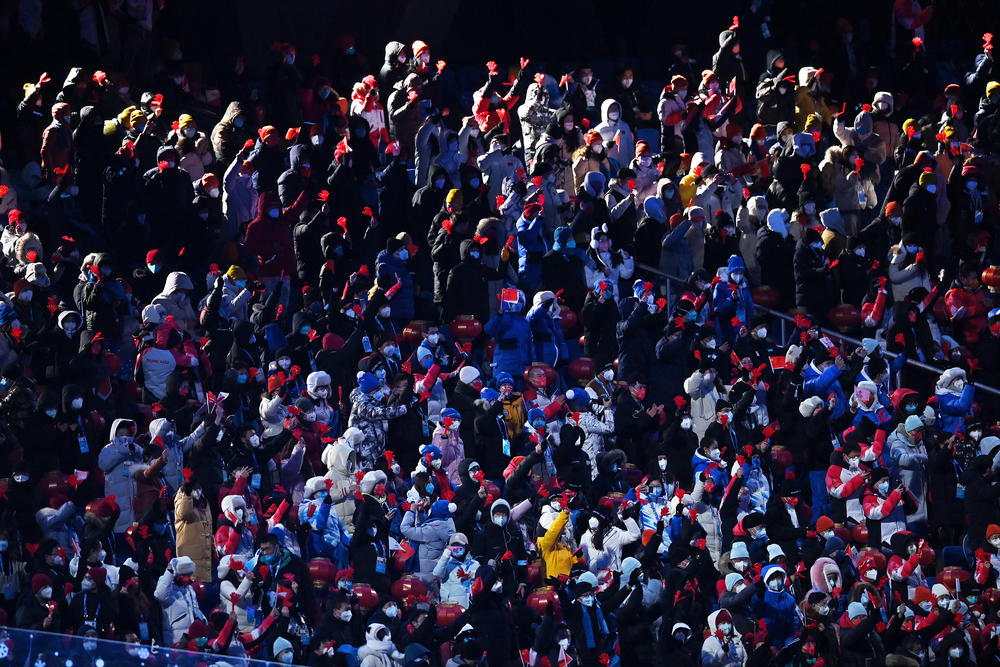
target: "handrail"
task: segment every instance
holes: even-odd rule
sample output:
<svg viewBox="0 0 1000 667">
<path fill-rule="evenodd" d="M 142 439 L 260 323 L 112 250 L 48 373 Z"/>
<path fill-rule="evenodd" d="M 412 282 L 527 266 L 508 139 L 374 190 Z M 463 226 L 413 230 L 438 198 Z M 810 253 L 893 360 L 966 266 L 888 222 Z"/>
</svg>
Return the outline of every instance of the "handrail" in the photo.
<svg viewBox="0 0 1000 667">
<path fill-rule="evenodd" d="M 673 305 L 670 287 L 672 281 L 686 286 L 687 280 L 667 274 L 658 268 L 645 264 L 637 263 L 636 266 L 646 272 L 660 277 L 666 280 L 667 292 L 667 302 L 671 308 Z M 754 308 L 781 321 L 781 339 L 782 345 L 787 345 L 785 330 L 786 323 L 794 323 L 794 318 L 785 313 L 754 304 Z M 905 364 L 910 367 L 939 375 L 944 370 L 914 359 L 907 358 Z M 817 329 L 830 333 L 836 338 L 857 346 L 861 345 L 862 341 L 842 333 L 834 329 L 824 328 L 817 325 Z M 1000 389 L 974 381 L 973 386 L 979 389 L 996 396 L 1000 396 Z M 882 354 L 894 360 L 900 354 L 883 350 Z"/>
</svg>

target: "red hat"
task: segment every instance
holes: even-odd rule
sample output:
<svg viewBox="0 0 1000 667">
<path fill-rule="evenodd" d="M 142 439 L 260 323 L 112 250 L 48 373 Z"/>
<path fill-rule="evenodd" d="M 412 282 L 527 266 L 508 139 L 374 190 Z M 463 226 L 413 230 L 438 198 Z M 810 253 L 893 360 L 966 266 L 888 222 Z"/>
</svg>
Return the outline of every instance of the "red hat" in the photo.
<svg viewBox="0 0 1000 667">
<path fill-rule="evenodd" d="M 261 139 L 266 141 L 269 137 L 277 133 L 277 128 L 272 125 L 265 125 L 258 130 L 258 134 Z"/>
<path fill-rule="evenodd" d="M 675 89 L 678 87 L 688 87 L 688 80 L 683 76 L 678 74 L 671 77 L 670 83 L 671 89 Z"/>
<path fill-rule="evenodd" d="M 92 567 L 87 572 L 87 574 L 94 583 L 94 584 L 99 586 L 105 584 L 107 576 L 107 570 L 103 567 Z"/>
<path fill-rule="evenodd" d="M 332 351 L 339 351 L 344 346 L 345 342 L 343 338 L 334 333 L 326 333 L 322 339 L 322 346 L 323 350 Z"/>
<path fill-rule="evenodd" d="M 587 132 L 584 137 L 586 146 L 590 146 L 596 142 L 599 141 L 603 142 L 603 138 L 601 134 L 596 130 L 592 129 Z"/>
<path fill-rule="evenodd" d="M 421 40 L 417 40 L 412 43 L 412 51 L 415 57 L 418 57 L 421 53 L 425 51 L 429 51 L 429 47 L 426 43 Z"/>
<path fill-rule="evenodd" d="M 114 508 L 113 503 L 106 497 L 97 502 L 94 507 L 94 514 L 101 518 L 108 518 L 113 514 Z"/>
<path fill-rule="evenodd" d="M 524 205 L 524 217 L 527 219 L 533 219 L 541 212 L 542 208 L 542 204 L 537 201 L 533 201 Z"/>
<path fill-rule="evenodd" d="M 200 620 L 195 620 L 190 625 L 186 634 L 187 634 L 190 639 L 195 639 L 209 636 L 209 629 L 206 623 Z"/>
<path fill-rule="evenodd" d="M 646 151 L 652 152 L 647 142 L 643 140 L 638 140 L 635 146 L 635 154 L 638 156 L 642 154 Z"/>
<path fill-rule="evenodd" d="M 146 260 L 145 260 L 147 264 L 156 264 L 160 265 L 164 263 L 164 254 L 161 250 L 157 249 L 151 249 L 146 255 Z"/>
<path fill-rule="evenodd" d="M 819 532 L 824 532 L 834 528 L 834 523 L 832 519 L 824 515 L 825 516 L 820 516 L 816 523 L 816 530 Z"/>
<path fill-rule="evenodd" d="M 713 79 L 719 79 L 715 72 L 709 69 L 705 69 L 702 73 L 701 85 L 707 87 L 708 83 Z"/>
<path fill-rule="evenodd" d="M 759 123 L 755 123 L 752 127 L 749 135 L 751 139 L 764 139 L 766 135 L 766 130 L 764 126 Z"/>
<path fill-rule="evenodd" d="M 887 217 L 901 217 L 903 213 L 902 207 L 899 203 L 895 201 L 891 201 L 886 205 L 885 213 Z"/>
<path fill-rule="evenodd" d="M 936 599 L 931 590 L 924 586 L 919 586 L 915 589 L 914 596 L 914 602 L 918 605 L 924 602 L 936 602 Z"/>
<path fill-rule="evenodd" d="M 669 226 L 671 231 L 673 230 L 685 220 L 682 214 L 678 212 L 670 216 L 669 222 Z"/>
<path fill-rule="evenodd" d="M 50 577 L 43 573 L 37 573 L 31 577 L 31 586 L 33 593 L 38 593 L 42 588 L 53 585 Z"/>
<path fill-rule="evenodd" d="M 220 187 L 219 179 L 215 174 L 211 173 L 205 173 L 201 178 L 201 184 L 204 189 L 208 190 Z"/>
<path fill-rule="evenodd" d="M 272 393 L 276 391 L 281 388 L 282 384 L 281 380 L 277 374 L 273 374 L 268 377 L 268 392 Z"/>
</svg>

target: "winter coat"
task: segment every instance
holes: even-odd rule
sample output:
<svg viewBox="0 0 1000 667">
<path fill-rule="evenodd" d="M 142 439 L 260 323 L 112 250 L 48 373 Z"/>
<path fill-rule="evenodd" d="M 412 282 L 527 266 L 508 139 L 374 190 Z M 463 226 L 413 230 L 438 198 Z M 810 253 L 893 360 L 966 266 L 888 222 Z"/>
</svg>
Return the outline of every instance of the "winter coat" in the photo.
<svg viewBox="0 0 1000 667">
<path fill-rule="evenodd" d="M 817 251 L 803 241 L 799 241 L 796 247 L 793 259 L 795 286 L 796 305 L 805 308 L 807 312 L 817 317 L 825 317 L 827 313 L 835 304 L 835 289 L 833 279 L 821 250 Z"/>
<path fill-rule="evenodd" d="M 519 313 L 505 312 L 493 316 L 484 328 L 484 333 L 496 341 L 494 356 L 495 373 L 504 372 L 510 373 L 512 377 L 521 374 L 525 368 L 535 360 L 535 346 L 531 327 L 523 315 Z"/>
<path fill-rule="evenodd" d="M 909 255 L 903 247 L 894 248 L 888 271 L 889 280 L 894 301 L 900 302 L 905 298 L 909 291 L 917 287 L 923 287 L 930 292 L 931 286 L 927 269 L 917 264 L 914 257 Z"/>
<path fill-rule="evenodd" d="M 580 544 L 582 548 L 582 555 L 588 564 L 589 570 L 595 574 L 604 569 L 617 572 L 621 571 L 622 550 L 624 546 L 638 541 L 642 535 L 639 525 L 631 518 L 624 519 L 625 531 L 615 526 L 610 526 L 603 536 L 603 543 L 600 549 L 595 545 L 593 531 L 589 530 L 580 537 Z"/>
<path fill-rule="evenodd" d="M 352 390 L 350 398 L 352 407 L 347 426 L 352 426 L 361 430 L 365 435 L 365 439 L 357 451 L 360 469 L 370 470 L 376 467 L 386 448 L 386 438 L 389 419 L 393 419 L 404 415 L 408 409 L 406 405 L 386 406 L 383 401 L 378 401 L 369 394 L 363 393 L 358 386 Z"/>
<path fill-rule="evenodd" d="M 174 573 L 167 569 L 162 573 L 157 581 L 154 596 L 160 603 L 162 609 L 164 646 L 172 646 L 181 639 L 195 620 L 206 620 L 199 607 L 195 592 L 191 586 L 178 586 L 174 581 Z"/>
<path fill-rule="evenodd" d="M 616 335 L 619 352 L 619 377 L 628 377 L 633 374 L 643 375 L 649 367 L 655 349 L 650 333 L 658 319 L 654 315 L 650 314 L 646 304 L 639 302 L 633 295 L 621 299 L 619 307 L 621 317 L 617 325 Z"/>
<path fill-rule="evenodd" d="M 258 215 L 247 227 L 243 248 L 249 253 L 259 258 L 260 265 L 257 271 L 258 278 L 278 278 L 283 272 L 286 277 L 295 275 L 296 267 L 292 236 L 292 230 L 309 201 L 304 190 L 290 207 L 283 208 L 276 195 L 269 191 L 261 192 L 258 204 Z M 278 209 L 278 216 L 272 219 L 268 212 L 273 209 Z"/>
<path fill-rule="evenodd" d="M 444 549 L 434 563 L 433 576 L 440 580 L 440 597 L 442 602 L 455 602 L 468 609 L 471 596 L 471 587 L 476 578 L 476 573 L 480 566 L 479 562 L 468 552 L 464 560 L 460 561 L 452 557 L 450 550 Z"/>
<path fill-rule="evenodd" d="M 412 510 L 408 510 L 403 517 L 400 529 L 404 537 L 414 543 L 417 549 L 419 566 L 418 575 L 427 583 L 431 583 L 434 577 L 442 577 L 438 572 L 439 559 L 446 550 L 449 538 L 456 532 L 455 524 L 451 517 L 423 517 L 418 523 L 416 513 Z"/>
<path fill-rule="evenodd" d="M 942 433 L 965 433 L 965 417 L 972 415 L 972 407 L 975 396 L 975 386 L 971 384 L 966 384 L 961 393 L 957 394 L 947 389 L 938 388 L 935 393 L 938 402 L 939 418 L 939 427 Z"/>
<path fill-rule="evenodd" d="M 325 499 L 305 499 L 298 506 L 298 521 L 300 526 L 309 528 L 307 552 L 312 557 L 328 558 L 340 567 L 346 566 L 349 562 L 347 547 L 349 543 L 349 538 L 337 514 L 331 510 L 336 507 Z"/>
<path fill-rule="evenodd" d="M 691 226 L 691 222 L 685 219 L 662 238 L 659 265 L 659 269 L 670 276 L 686 279 L 695 269 L 693 254 L 687 236 Z"/>
<path fill-rule="evenodd" d="M 795 599 L 788 591 L 783 589 L 778 593 L 767 588 L 762 594 L 758 594 L 751 603 L 756 617 L 766 622 L 769 639 L 777 646 L 784 646 L 787 640 L 791 638 L 799 625 L 796 609 Z M 768 565 L 762 569 L 762 579 L 766 581 L 770 573 L 782 569 L 777 565 Z M 779 574 L 782 578 L 786 576 L 783 571 Z"/>
<path fill-rule="evenodd" d="M 113 440 L 103 448 L 98 457 L 98 464 L 105 475 L 105 496 L 114 494 L 121 509 L 121 512 L 115 526 L 114 533 L 124 533 L 136 520 L 133 510 L 133 504 L 138 491 L 135 479 L 131 472 L 132 466 L 142 464 L 142 449 L 133 443 L 130 437 L 125 441 L 117 441 L 114 435 L 123 423 L 135 423 L 130 420 L 120 418 L 113 421 L 111 431 Z"/>
<path fill-rule="evenodd" d="M 200 578 L 208 579 L 213 571 L 214 539 L 212 523 L 212 514 L 210 506 L 199 507 L 191 496 L 179 491 L 174 495 L 174 520 L 176 535 L 176 556 L 187 556 L 196 563 L 196 572 Z"/>
<path fill-rule="evenodd" d="M 608 98 L 603 101 L 601 107 L 601 114 L 602 122 L 593 128 L 602 135 L 604 145 L 607 151 L 607 158 L 614 161 L 620 166 L 624 166 L 630 163 L 635 155 L 635 141 L 631 127 L 624 119 L 623 106 L 614 99 Z M 611 120 L 608 114 L 613 104 L 618 104 L 620 116 L 617 120 Z M 618 141 L 615 140 L 618 134 Z"/>
<path fill-rule="evenodd" d="M 715 421 L 716 413 L 716 403 L 721 397 L 713 379 L 709 379 L 704 371 L 696 371 L 684 381 L 684 390 L 691 399 L 692 430 L 697 434 L 699 440 L 703 437 L 709 426 Z"/>
<path fill-rule="evenodd" d="M 569 355 L 562 331 L 561 320 L 552 316 L 542 303 L 530 309 L 527 318 L 528 323 L 531 328 L 531 335 L 534 345 L 533 359 L 554 366 L 561 361 L 568 360 Z"/>
<path fill-rule="evenodd" d="M 703 642 L 701 652 L 701 666 L 706 667 L 743 667 L 747 660 L 747 653 L 738 635 L 732 634 L 724 637 L 725 641 L 720 640 L 716 633 L 718 629 L 718 618 L 721 610 L 717 610 L 708 616 L 708 636 Z M 735 633 L 735 625 L 732 632 Z"/>
<path fill-rule="evenodd" d="M 162 292 L 151 300 L 151 305 L 161 305 L 165 310 L 167 316 L 173 316 L 176 324 L 186 331 L 191 333 L 198 325 L 198 319 L 189 296 L 194 286 L 189 276 L 182 272 L 171 272 L 167 277 Z"/>
<path fill-rule="evenodd" d="M 583 449 L 590 459 L 591 467 L 591 479 L 597 478 L 598 470 L 598 461 L 600 456 L 605 450 L 606 435 L 614 433 L 614 414 L 612 410 L 606 408 L 600 416 L 588 411 L 580 413 L 578 425 L 585 435 Z"/>
<path fill-rule="evenodd" d="M 907 521 L 927 521 L 928 517 L 927 498 L 927 449 L 920 440 L 911 441 L 907 435 L 903 425 L 899 424 L 895 430 L 887 437 L 886 447 L 888 451 L 887 461 L 892 472 L 906 487 L 918 504 L 917 511 L 907 515 Z"/>
<path fill-rule="evenodd" d="M 327 467 L 326 479 L 333 480 L 329 492 L 330 496 L 334 499 L 338 499 L 342 497 L 345 491 L 353 491 L 357 484 L 354 473 L 358 468 L 357 462 L 358 456 L 353 447 L 361 444 L 365 435 L 359 431 L 350 429 L 340 438 L 326 446 L 322 454 L 322 461 Z M 352 494 L 348 493 L 347 499 L 334 505 L 335 510 L 349 536 L 354 534 L 353 518 L 355 509 L 355 502 Z"/>
</svg>

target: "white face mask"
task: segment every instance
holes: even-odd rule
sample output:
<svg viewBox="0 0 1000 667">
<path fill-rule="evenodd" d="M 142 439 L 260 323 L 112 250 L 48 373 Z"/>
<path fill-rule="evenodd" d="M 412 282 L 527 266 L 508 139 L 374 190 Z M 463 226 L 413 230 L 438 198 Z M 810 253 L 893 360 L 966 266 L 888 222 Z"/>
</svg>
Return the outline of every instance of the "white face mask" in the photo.
<svg viewBox="0 0 1000 667">
<path fill-rule="evenodd" d="M 39 590 L 39 596 L 44 600 L 50 600 L 52 595 L 52 586 L 46 586 Z"/>
<path fill-rule="evenodd" d="M 324 139 L 323 135 L 313 135 L 311 138 L 311 142 L 313 146 L 318 146 L 322 144 Z"/>
<path fill-rule="evenodd" d="M 584 606 L 589 607 L 593 606 L 594 602 L 594 595 L 584 595 L 579 598 L 580 603 Z"/>
<path fill-rule="evenodd" d="M 639 164 L 644 168 L 649 168 L 652 162 L 651 157 L 647 156 L 641 156 L 639 162 Z"/>
<path fill-rule="evenodd" d="M 315 391 L 315 397 L 322 399 L 326 399 L 329 395 L 329 389 L 325 388 L 317 388 Z"/>
<path fill-rule="evenodd" d="M 291 360 L 288 358 L 282 358 L 278 360 L 278 366 L 281 368 L 286 370 L 290 368 L 291 364 Z"/>
<path fill-rule="evenodd" d="M 342 612 L 339 616 L 342 621 L 347 622 L 351 621 L 352 615 L 352 610 L 349 609 Z"/>
<path fill-rule="evenodd" d="M 610 369 L 606 370 L 602 373 L 602 378 L 606 381 L 612 381 L 614 378 L 614 371 Z"/>
<path fill-rule="evenodd" d="M 692 418 L 688 417 L 684 417 L 681 421 L 681 428 L 684 430 L 691 430 L 693 426 L 693 422 Z"/>
<path fill-rule="evenodd" d="M 757 336 L 762 339 L 767 337 L 767 335 L 768 331 L 766 327 L 761 327 L 757 329 Z"/>
<path fill-rule="evenodd" d="M 252 447 L 257 448 L 260 444 L 260 437 L 256 434 L 252 434 L 249 439 L 249 443 Z"/>
<path fill-rule="evenodd" d="M 878 574 L 877 570 L 873 569 L 870 569 L 865 572 L 864 577 L 870 581 L 874 581 L 877 578 Z"/>
<path fill-rule="evenodd" d="M 732 629 L 732 624 L 728 623 L 722 623 L 718 625 L 718 629 L 722 631 L 724 635 L 728 636 Z"/>
<path fill-rule="evenodd" d="M 441 468 L 442 464 L 442 459 L 438 458 L 434 459 L 432 459 L 431 465 L 435 470 L 439 470 Z"/>
<path fill-rule="evenodd" d="M 667 468 L 668 461 L 665 459 L 659 459 L 658 462 L 658 466 L 661 471 L 665 471 Z"/>
<path fill-rule="evenodd" d="M 550 501 L 549 505 L 551 509 L 552 509 L 556 511 L 561 511 L 561 505 L 559 501 Z"/>
<path fill-rule="evenodd" d="M 393 474 L 398 475 L 400 474 L 401 469 L 399 464 L 397 463 L 393 463 L 391 467 Z"/>
<path fill-rule="evenodd" d="M 440 339 L 440 334 L 436 333 L 432 333 L 427 336 L 427 340 L 430 345 L 437 345 Z"/>
<path fill-rule="evenodd" d="M 83 591 L 92 591 L 95 587 L 94 583 L 88 579 L 84 579 L 81 583 L 81 587 Z"/>
<path fill-rule="evenodd" d="M 599 520 L 595 517 L 592 517 L 588 520 L 588 524 L 591 530 L 597 530 L 600 524 Z"/>
<path fill-rule="evenodd" d="M 388 318 L 391 313 L 391 307 L 387 306 L 384 306 L 379 309 L 379 316 L 383 318 Z"/>
<path fill-rule="evenodd" d="M 570 646 L 570 638 L 563 638 L 558 640 L 558 644 L 563 651 L 567 651 Z"/>
<path fill-rule="evenodd" d="M 734 568 L 740 573 L 745 572 L 748 568 L 749 564 L 746 560 L 742 559 L 739 559 L 731 561 Z"/>
<path fill-rule="evenodd" d="M 772 591 L 776 592 L 782 590 L 784 586 L 783 587 L 783 583 L 780 579 L 776 578 L 768 581 L 768 588 Z"/>
<path fill-rule="evenodd" d="M 860 461 L 859 457 L 852 457 L 848 459 L 849 467 L 853 470 L 858 468 Z"/>
<path fill-rule="evenodd" d="M 719 461 L 721 458 L 721 450 L 717 449 L 714 449 L 709 451 L 709 458 L 714 461 Z"/>
</svg>

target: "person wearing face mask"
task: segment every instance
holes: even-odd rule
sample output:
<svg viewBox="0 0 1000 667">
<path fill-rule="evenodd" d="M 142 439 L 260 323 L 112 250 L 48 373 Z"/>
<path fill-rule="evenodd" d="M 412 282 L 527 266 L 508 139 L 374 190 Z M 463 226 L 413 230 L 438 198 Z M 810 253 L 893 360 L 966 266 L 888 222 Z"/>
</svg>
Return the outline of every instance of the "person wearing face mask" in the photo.
<svg viewBox="0 0 1000 667">
<path fill-rule="evenodd" d="M 727 609 L 719 609 L 708 615 L 708 636 L 702 644 L 701 653 L 701 665 L 708 667 L 737 667 L 745 664 L 747 660 L 747 652 L 734 627 L 732 616 Z"/>
<path fill-rule="evenodd" d="M 893 535 L 907 527 L 905 509 L 913 509 L 916 505 L 909 492 L 903 484 L 892 485 L 889 471 L 883 468 L 874 468 L 871 473 L 868 486 L 862 501 L 863 508 L 869 531 L 869 544 L 874 545 L 889 544 Z"/>
<path fill-rule="evenodd" d="M 667 85 L 662 90 L 658 101 L 656 114 L 660 122 L 661 136 L 660 152 L 669 158 L 669 165 L 680 161 L 679 155 L 685 151 L 685 134 L 689 121 L 695 121 L 694 115 L 688 115 L 688 79 L 680 74 L 674 74 Z"/>
<path fill-rule="evenodd" d="M 462 240 L 459 245 L 461 260 L 448 271 L 441 318 L 445 322 L 452 321 L 459 315 L 472 315 L 481 323 L 489 320 L 491 306 L 490 295 L 490 282 L 504 279 L 507 275 L 507 263 L 512 253 L 505 247 L 499 252 L 500 262 L 498 268 L 492 268 L 484 263 L 485 244 L 474 238 Z"/>
<path fill-rule="evenodd" d="M 397 418 L 405 414 L 411 408 L 406 404 L 385 406 L 383 388 L 376 376 L 369 372 L 360 372 L 358 380 L 358 386 L 353 389 L 350 396 L 352 407 L 348 422 L 349 426 L 356 427 L 366 435 L 359 452 L 359 468 L 364 469 L 372 469 L 385 450 L 387 420 Z"/>
<path fill-rule="evenodd" d="M 284 274 L 284 285 L 287 285 L 288 278 L 295 274 L 296 269 L 294 249 L 290 241 L 292 228 L 309 201 L 305 189 L 289 207 L 282 207 L 279 198 L 270 191 L 261 192 L 258 202 L 259 215 L 248 224 L 244 244 L 246 251 L 261 257 L 261 263 L 257 271 L 257 279 L 261 281 L 269 291 L 277 288 L 280 276 Z M 287 302 L 287 287 L 282 287 L 282 303 Z"/>
<path fill-rule="evenodd" d="M 590 665 L 600 664 L 598 657 L 603 651 L 609 631 L 602 604 L 597 598 L 598 581 L 592 572 L 583 572 L 572 586 L 572 599 L 566 589 L 560 587 L 556 590 L 560 598 L 560 607 L 565 621 L 570 629 L 576 650 L 581 659 L 581 664 Z"/>
<path fill-rule="evenodd" d="M 468 539 L 463 533 L 455 532 L 446 538 L 448 546 L 441 551 L 440 555 L 431 562 L 433 577 L 437 577 L 441 583 L 441 601 L 457 602 L 467 607 L 469 603 L 479 564 L 470 552 Z M 442 503 L 447 506 L 448 502 L 440 499 L 435 505 Z M 449 517 L 448 522 L 453 532 L 454 527 Z"/>
<path fill-rule="evenodd" d="M 647 142 L 640 140 L 635 143 L 635 156 L 627 165 L 635 174 L 635 188 L 637 201 L 644 201 L 648 197 L 657 195 L 656 188 L 656 183 L 660 177 L 660 173 L 653 161 L 653 149 Z"/>
<path fill-rule="evenodd" d="M 186 479 L 174 496 L 174 525 L 176 537 L 176 552 L 178 556 L 187 556 L 194 562 L 198 571 L 211 572 L 213 555 L 215 550 L 212 513 L 202 487 L 190 469 L 185 469 Z"/>
<path fill-rule="evenodd" d="M 936 219 L 939 193 L 939 176 L 930 165 L 923 168 L 916 180 L 918 187 L 910 189 L 909 193 L 904 195 L 901 228 L 904 236 L 910 233 L 914 234 L 917 246 L 926 247 L 934 247 L 935 236 L 919 221 L 930 219 Z"/>
<path fill-rule="evenodd" d="M 569 353 L 563 334 L 563 328 L 561 324 L 561 309 L 558 300 L 553 292 L 546 290 L 536 292 L 533 301 L 533 307 L 528 311 L 527 319 L 534 343 L 533 358 L 536 362 L 540 361 L 554 367 L 569 362 Z"/>
<path fill-rule="evenodd" d="M 614 168 L 628 165 L 634 157 L 634 151 L 635 141 L 632 128 L 625 118 L 625 110 L 622 103 L 609 97 L 601 103 L 601 114 L 602 122 L 594 128 L 603 139 L 603 144 L 607 149 L 606 153 L 608 160 L 612 161 Z"/>
<path fill-rule="evenodd" d="M 59 603 L 53 599 L 53 580 L 47 575 L 43 573 L 35 573 L 30 580 L 31 586 L 30 591 L 23 591 L 18 603 L 15 620 L 17 627 L 52 632 L 61 632 L 64 625 Z"/>
<path fill-rule="evenodd" d="M 976 396 L 976 387 L 968 379 L 965 370 L 960 368 L 950 368 L 941 373 L 936 383 L 935 390 L 939 414 L 939 427 L 942 433 L 964 433 L 965 427 L 965 419 L 972 415 L 972 406 Z"/>
<path fill-rule="evenodd" d="M 829 263 L 824 253 L 822 237 L 816 229 L 810 228 L 805 230 L 796 247 L 793 259 L 796 305 L 804 308 L 810 313 L 823 316 L 836 304 L 835 286 Z"/>
<path fill-rule="evenodd" d="M 186 557 L 172 558 L 157 581 L 154 596 L 159 602 L 163 611 L 163 638 L 165 644 L 172 645 L 184 635 L 195 621 L 206 622 L 206 618 L 199 608 L 194 590 L 189 586 L 196 571 L 194 561 Z"/>
<path fill-rule="evenodd" d="M 779 565 L 768 565 L 763 568 L 761 579 L 764 583 L 764 590 L 756 595 L 751 603 L 755 616 L 765 622 L 767 627 L 768 637 L 775 645 L 782 646 L 794 633 L 799 625 L 796 607 L 795 599 L 786 588 L 787 574 Z"/>
<path fill-rule="evenodd" d="M 102 448 L 98 457 L 98 464 L 105 475 L 105 496 L 114 495 L 122 509 L 114 528 L 116 534 L 125 532 L 137 518 L 133 511 L 133 503 L 138 492 L 135 479 L 131 473 L 132 466 L 139 466 L 142 462 L 142 449 L 133 442 L 136 431 L 136 424 L 131 420 L 119 418 L 112 423 L 111 431 L 112 441 Z"/>
<path fill-rule="evenodd" d="M 974 346 L 979 342 L 981 332 L 986 328 L 988 306 L 986 300 L 986 291 L 981 287 L 979 279 L 979 268 L 975 263 L 967 262 L 960 266 L 952 288 L 947 291 L 945 298 L 952 325 L 952 329 L 957 339 L 965 344 Z"/>
<path fill-rule="evenodd" d="M 104 567 L 93 567 L 88 569 L 80 581 L 80 590 L 73 597 L 66 611 L 64 618 L 68 624 L 78 628 L 86 626 L 94 628 L 102 633 L 108 633 L 115 619 L 116 605 L 111 592 L 106 582 L 107 573 Z"/>
<path fill-rule="evenodd" d="M 232 163 L 244 142 L 251 136 L 251 131 L 246 122 L 246 113 L 240 101 L 232 101 L 228 105 L 220 120 L 213 128 L 210 136 L 215 159 L 221 164 L 228 165 Z"/>
</svg>

